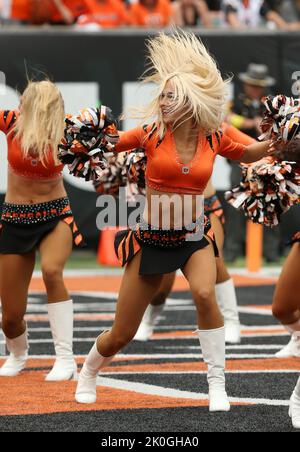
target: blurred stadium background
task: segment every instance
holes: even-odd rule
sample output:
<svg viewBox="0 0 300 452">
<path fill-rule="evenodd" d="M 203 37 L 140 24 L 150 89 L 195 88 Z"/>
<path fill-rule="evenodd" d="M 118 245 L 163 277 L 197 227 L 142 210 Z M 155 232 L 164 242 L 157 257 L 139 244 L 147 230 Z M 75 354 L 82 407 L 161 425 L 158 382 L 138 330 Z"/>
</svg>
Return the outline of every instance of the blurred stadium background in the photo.
<svg viewBox="0 0 300 452">
<path fill-rule="evenodd" d="M 72 2 L 65 0 L 1 0 L 0 5 L 1 22 L 0 31 L 0 65 L 1 77 L 0 104 L 2 109 L 18 107 L 18 91 L 23 90 L 27 77 L 41 78 L 46 74 L 60 86 L 65 100 L 67 112 L 72 113 L 85 106 L 94 106 L 100 103 L 111 106 L 116 116 L 129 106 L 146 102 L 151 92 L 151 86 L 138 89 L 137 80 L 144 70 L 145 40 L 160 29 L 158 21 L 152 29 L 132 23 L 132 4 L 123 3 L 131 23 L 116 22 L 111 29 L 106 22 L 102 22 L 104 17 L 114 17 L 114 7 L 109 5 L 110 0 L 77 0 Z M 207 7 L 211 8 L 208 24 L 199 8 L 204 0 L 180 0 L 182 9 L 190 7 L 196 14 L 194 32 L 203 39 L 217 60 L 224 75 L 234 74 L 230 96 L 233 111 L 244 88 L 238 74 L 246 72 L 250 63 L 265 64 L 269 75 L 276 80 L 276 85 L 265 89 L 264 94 L 279 93 L 290 95 L 298 92 L 300 37 L 297 27 L 300 23 L 300 2 L 287 0 L 282 2 L 242 1 L 207 2 Z M 98 245 L 99 235 L 95 221 L 97 213 L 96 202 L 97 195 L 90 184 L 76 180 L 65 172 L 65 182 L 78 223 L 88 242 L 92 262 Z M 299 228 L 298 209 L 294 208 L 285 218 L 279 229 L 267 239 L 265 254 L 268 262 L 276 264 L 285 251 L 285 243 L 292 233 Z M 225 258 L 233 263 L 245 253 L 245 227 L 243 219 L 238 220 L 233 209 L 224 204 L 228 225 L 227 242 L 225 246 Z M 217 161 L 214 175 L 214 183 L 221 196 L 235 181 L 232 175 L 232 168 L 223 158 Z M 295 11 L 294 21 L 276 27 L 270 12 L 261 8 L 281 8 L 289 3 L 294 5 Z M 6 187 L 6 151 L 5 136 L 0 136 L 1 158 L 0 203 L 4 198 Z M 140 0 L 149 17 L 162 17 L 156 9 L 161 0 Z M 231 16 L 240 18 L 241 22 L 237 27 L 229 21 Z M 88 23 L 80 24 L 81 12 L 90 17 Z M 241 129 L 257 136 L 259 132 L 253 128 L 249 130 L 240 124 Z M 126 129 L 133 125 L 133 121 L 126 121 L 119 126 Z M 168 17 L 168 24 L 177 23 L 175 15 Z M 259 115 L 256 105 L 252 110 L 250 114 L 255 117 Z M 72 17 L 67 20 L 62 6 L 67 9 Z M 178 2 L 170 2 L 173 11 Z M 251 18 L 256 15 L 256 27 Z M 102 13 L 94 13 L 97 6 Z M 242 5 L 248 16 L 242 14 Z M 240 232 L 237 241 L 237 228 Z"/>
</svg>

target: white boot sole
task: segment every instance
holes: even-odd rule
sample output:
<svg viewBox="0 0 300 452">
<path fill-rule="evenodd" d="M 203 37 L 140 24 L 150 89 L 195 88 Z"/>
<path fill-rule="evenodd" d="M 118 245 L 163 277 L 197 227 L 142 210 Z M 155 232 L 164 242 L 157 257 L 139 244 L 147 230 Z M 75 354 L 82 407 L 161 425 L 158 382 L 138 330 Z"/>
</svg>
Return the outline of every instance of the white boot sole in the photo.
<svg viewBox="0 0 300 452">
<path fill-rule="evenodd" d="M 0 377 L 15 377 L 19 375 L 26 367 L 26 365 L 28 357 L 26 357 L 26 359 L 21 363 L 17 364 L 14 366 L 13 364 L 5 363 L 4 364 L 0 369 Z"/>
<path fill-rule="evenodd" d="M 225 395 L 223 392 L 219 393 L 218 392 L 215 394 L 209 394 L 209 402 L 210 400 L 209 411 L 212 412 L 229 412 L 231 408 L 226 392 Z"/>
<path fill-rule="evenodd" d="M 93 379 L 85 379 L 84 383 L 82 379 L 80 381 L 80 375 L 79 378 L 77 389 L 75 395 L 75 399 L 77 403 L 82 404 L 95 404 L 97 400 L 97 396 L 96 387 L 97 377 Z"/>
<path fill-rule="evenodd" d="M 290 405 L 289 410 L 289 417 L 291 418 L 293 427 L 296 429 L 300 429 L 300 412 L 299 414 L 299 418 L 296 422 L 293 418 L 292 412 L 292 408 Z"/>
<path fill-rule="evenodd" d="M 77 366 L 70 370 L 66 370 L 56 371 L 55 369 L 48 374 L 45 379 L 45 381 L 49 382 L 62 381 L 71 381 L 69 380 L 77 381 L 78 377 Z"/>
</svg>

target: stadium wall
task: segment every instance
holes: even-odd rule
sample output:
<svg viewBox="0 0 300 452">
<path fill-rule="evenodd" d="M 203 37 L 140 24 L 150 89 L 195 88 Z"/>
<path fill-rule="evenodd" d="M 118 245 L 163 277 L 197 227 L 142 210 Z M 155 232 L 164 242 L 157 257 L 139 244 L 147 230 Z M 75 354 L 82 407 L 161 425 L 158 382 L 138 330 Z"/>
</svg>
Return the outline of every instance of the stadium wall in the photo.
<svg viewBox="0 0 300 452">
<path fill-rule="evenodd" d="M 140 93 L 135 99 L 135 82 L 145 69 L 145 39 L 155 32 L 141 30 L 137 31 L 127 30 L 92 32 L 61 28 L 44 28 L 26 29 L 0 30 L 0 81 L 6 79 L 6 87 L 0 84 L 0 108 L 16 108 L 18 104 L 17 90 L 22 90 L 26 83 L 27 74 L 36 78 L 46 74 L 52 79 L 59 83 L 64 96 L 67 111 L 71 113 L 84 106 L 97 104 L 101 102 L 110 106 L 116 115 L 120 114 L 124 106 L 133 105 L 138 97 L 141 102 L 146 95 Z M 217 31 L 200 31 L 199 34 L 217 59 L 223 74 L 237 74 L 245 70 L 250 62 L 267 64 L 273 77 L 277 80 L 276 92 L 282 92 L 290 96 L 299 78 L 300 33 L 271 32 L 267 31 L 246 33 Z M 77 181 L 65 174 L 66 186 L 79 224 L 91 247 L 96 247 L 99 234 L 96 228 L 96 196 L 91 186 Z M 287 236 L 296 228 L 300 228 L 298 210 L 294 209 L 285 219 L 282 227 L 283 236 Z M 0 184 L 1 200 L 3 200 L 6 184 L 6 174 L 5 140 L 2 136 L 0 141 L 1 153 L 1 180 Z M 228 188 L 228 178 L 229 170 L 224 160 L 218 168 L 217 187 L 221 191 Z M 234 80 L 233 95 L 240 90 L 236 78 Z"/>
</svg>

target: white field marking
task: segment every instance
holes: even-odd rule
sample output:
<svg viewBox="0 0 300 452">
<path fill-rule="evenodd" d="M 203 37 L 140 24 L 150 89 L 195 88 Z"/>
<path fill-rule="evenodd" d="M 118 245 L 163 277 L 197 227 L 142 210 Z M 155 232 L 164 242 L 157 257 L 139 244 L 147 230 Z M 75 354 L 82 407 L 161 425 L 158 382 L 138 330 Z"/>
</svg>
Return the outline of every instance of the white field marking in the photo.
<svg viewBox="0 0 300 452">
<path fill-rule="evenodd" d="M 200 400 L 208 400 L 208 395 L 206 394 L 169 388 L 153 385 L 113 379 L 113 378 L 98 377 L 96 385 L 117 389 L 129 391 L 147 395 L 150 395 L 162 397 L 187 399 Z M 230 402 L 235 403 L 242 403 L 254 405 L 284 406 L 289 406 L 290 401 L 282 400 L 277 400 L 257 398 L 233 398 L 229 397 Z"/>
<path fill-rule="evenodd" d="M 200 351 L 200 346 L 199 348 L 199 353 L 175 354 L 146 354 L 148 355 L 140 354 L 131 354 L 125 355 L 123 354 L 117 355 L 121 358 L 133 359 L 132 358 L 147 360 L 166 359 L 202 359 L 203 357 Z M 226 359 L 247 359 L 272 358 L 275 356 L 272 354 L 226 354 Z M 32 339 L 34 340 L 29 340 L 29 344 L 53 344 L 53 339 Z M 92 338 L 74 338 L 73 341 L 75 343 L 94 343 L 96 336 Z M 0 341 L 0 345 L 4 345 L 6 341 Z"/>
<path fill-rule="evenodd" d="M 148 375 L 150 374 L 155 375 L 207 375 L 207 371 L 200 370 L 198 371 L 144 371 L 146 372 L 140 371 L 127 371 L 121 372 L 118 370 L 114 371 L 113 370 L 109 371 L 106 371 L 100 375 Z M 290 374 L 294 375 L 299 376 L 299 371 L 295 370 L 282 369 L 276 370 L 278 369 L 274 370 L 226 370 L 226 375 L 234 375 L 247 374 L 251 375 L 264 374 L 276 374 L 280 373 L 285 374 Z"/>
<path fill-rule="evenodd" d="M 229 272 L 231 276 L 244 276 L 248 277 L 252 279 L 269 278 L 278 278 L 282 270 L 282 267 L 277 266 L 279 267 L 274 267 L 270 268 L 264 267 L 258 272 L 249 272 L 247 269 L 243 268 L 233 268 L 229 269 Z"/>
<path fill-rule="evenodd" d="M 273 316 L 271 308 L 271 305 L 269 309 L 252 307 L 239 307 L 238 309 L 239 313 L 247 314 L 251 314 L 267 316 Z"/>
<path fill-rule="evenodd" d="M 299 371 L 292 369 L 282 369 L 270 370 L 266 369 L 256 370 L 246 370 L 243 369 L 239 370 L 226 370 L 226 375 L 231 373 L 235 374 L 252 373 L 272 373 L 290 373 L 299 375 Z M 54 354 L 50 355 L 47 355 L 29 355 L 29 360 L 41 361 L 41 366 L 43 366 L 42 361 L 49 360 L 55 360 L 56 356 Z M 126 358 L 130 357 L 134 358 L 139 355 L 118 355 L 114 362 L 118 365 L 122 362 L 126 361 Z M 180 370 L 170 372 L 176 374 L 194 373 L 196 374 L 201 373 L 205 374 L 208 372 L 202 371 L 193 371 Z M 86 359 L 86 355 L 74 355 L 74 358 L 79 360 Z M 135 361 L 132 359 L 132 365 L 138 365 L 141 359 Z M 129 374 L 135 374 L 139 372 L 136 372 L 125 371 L 120 373 Z M 110 367 L 111 371 L 110 373 L 118 374 L 121 372 L 117 371 L 113 372 L 113 367 Z M 158 369 L 157 374 L 164 373 L 168 374 L 170 371 L 159 371 Z M 0 356 L 0 361 L 7 358 L 4 356 Z M 196 355 L 198 359 L 202 355 Z M 151 373 L 147 371 L 146 374 Z M 155 370 L 151 372 L 156 373 Z M 143 371 L 139 373 L 144 373 Z M 146 359 L 146 356 L 143 357 Z"/>
<path fill-rule="evenodd" d="M 194 333 L 190 335 L 186 335 L 181 337 L 179 336 L 157 337 L 151 338 L 148 340 L 152 342 L 157 341 L 166 341 L 170 340 L 173 341 L 178 340 L 176 341 L 183 340 L 192 340 L 190 339 L 199 340 Z M 251 338 L 272 337 L 286 337 L 291 335 L 287 332 L 280 332 L 276 333 L 268 333 L 246 334 L 242 334 L 242 338 L 247 338 L 247 339 Z M 99 333 L 101 330 L 100 326 L 95 328 L 76 328 L 73 330 L 78 332 L 82 331 L 86 331 Z M 51 332 L 50 328 L 33 328 L 28 331 L 32 333 L 37 332 Z M 106 324 L 110 322 L 109 320 L 104 320 Z M 100 319 L 99 322 L 100 324 Z"/>
<path fill-rule="evenodd" d="M 275 345 L 226 345 L 226 350 L 249 350 L 247 349 L 256 350 L 279 350 L 284 347 L 282 346 L 284 345 L 277 344 Z M 199 349 L 199 344 L 198 346 L 194 345 L 196 346 L 167 346 L 167 348 L 167 349 L 171 349 L 178 350 L 178 349 L 185 350 L 195 350 Z M 166 347 L 166 346 L 159 346 L 156 348 L 161 349 L 165 349 Z"/>
<path fill-rule="evenodd" d="M 103 314 L 107 314 L 107 312 L 103 312 L 103 309 L 109 310 L 111 314 L 111 312 L 115 312 L 115 303 L 112 305 L 108 305 L 107 303 L 99 301 L 100 302 L 88 303 L 90 302 L 82 303 L 73 303 L 74 312 L 85 311 L 81 313 L 87 314 L 91 312 L 95 312 Z M 257 315 L 262 316 L 272 316 L 272 312 L 271 309 L 242 308 L 239 308 L 239 312 L 245 314 Z M 27 313 L 38 312 L 48 312 L 48 308 L 46 303 L 39 304 L 37 303 L 29 303 L 27 307 Z M 166 306 L 165 312 L 191 311 L 196 312 L 196 308 L 193 306 Z"/>
<path fill-rule="evenodd" d="M 115 313 L 115 309 L 108 311 L 107 306 L 105 313 L 102 309 L 105 307 L 103 306 L 100 301 L 99 303 L 74 303 L 73 308 L 75 313 L 76 312 L 80 312 L 81 314 L 88 315 L 96 312 L 97 314 L 101 314 L 105 315 Z M 27 308 L 27 314 L 36 313 L 47 313 L 48 311 L 47 305 L 45 304 L 38 305 L 34 304 L 29 304 Z"/>
<path fill-rule="evenodd" d="M 269 330 L 273 330 L 274 328 L 278 329 L 282 329 L 282 331 L 286 331 L 284 327 L 282 325 L 278 324 L 273 324 L 275 325 L 258 325 L 260 326 L 250 325 L 252 326 L 241 325 L 241 329 L 244 330 L 248 331 L 260 329 Z"/>
<path fill-rule="evenodd" d="M 155 332 L 162 331 L 167 331 L 172 330 L 170 331 L 185 330 L 190 330 L 194 331 L 198 327 L 195 325 L 175 325 L 169 326 L 164 325 L 155 327 Z M 272 325 L 272 326 L 269 325 L 265 326 L 242 326 L 242 331 L 249 331 L 256 330 L 259 328 L 266 330 L 272 330 L 275 328 L 281 329 L 280 325 Z M 99 327 L 75 327 L 73 331 L 99 331 Z M 33 327 L 29 328 L 29 332 L 44 332 L 51 331 L 50 328 L 38 328 Z M 282 326 L 282 332 L 286 331 Z M 104 321 L 107 323 L 112 321 Z M 107 313 L 108 316 L 112 313 Z M 196 338 L 196 335 L 192 336 Z"/>
<path fill-rule="evenodd" d="M 104 276 L 117 276 L 122 275 L 124 271 L 122 268 L 108 269 L 104 269 L 98 268 L 100 269 L 72 269 L 74 270 L 68 269 L 64 270 L 64 277 L 70 277 L 83 278 L 87 277 Z M 33 277 L 36 278 L 42 278 L 42 272 L 39 270 L 34 272 Z"/>
<path fill-rule="evenodd" d="M 291 335 L 287 332 L 282 331 L 284 332 L 280 332 L 272 333 L 274 332 L 268 333 L 263 332 L 261 333 L 256 333 L 252 334 L 252 333 L 248 334 L 242 333 L 242 338 L 247 338 L 247 339 L 251 338 L 272 337 L 290 336 Z M 195 339 L 195 334 L 186 335 L 184 336 L 175 336 L 160 337 L 158 332 L 156 337 L 151 337 L 150 340 L 153 341 L 164 341 L 173 340 L 171 341 L 178 340 L 186 340 Z"/>
<path fill-rule="evenodd" d="M 102 311 L 105 307 L 106 309 L 111 308 L 111 311 L 115 312 L 115 303 L 109 307 L 107 303 L 99 301 L 99 302 L 90 303 L 88 302 L 84 303 L 84 302 L 79 303 L 75 302 L 73 305 L 74 307 L 74 311 L 77 312 L 78 310 L 85 311 L 84 313 L 87 314 L 92 311 L 93 312 L 95 311 L 103 313 Z M 249 314 L 263 316 L 272 316 L 271 310 L 265 309 L 248 308 L 239 308 L 239 312 L 245 314 Z M 27 312 L 47 312 L 47 304 L 45 303 L 40 304 L 36 303 L 29 303 L 27 308 Z M 168 306 L 165 308 L 165 312 L 191 311 L 196 312 L 196 308 L 193 306 Z M 87 309 L 90 312 L 86 312 Z M 106 304 L 106 306 L 103 305 Z"/>
<path fill-rule="evenodd" d="M 109 300 L 116 300 L 118 297 L 118 293 L 116 292 L 93 291 L 72 291 L 71 294 L 73 296 L 83 296 L 93 298 L 105 298 Z M 46 295 L 40 291 L 30 291 L 30 295 Z"/>
</svg>

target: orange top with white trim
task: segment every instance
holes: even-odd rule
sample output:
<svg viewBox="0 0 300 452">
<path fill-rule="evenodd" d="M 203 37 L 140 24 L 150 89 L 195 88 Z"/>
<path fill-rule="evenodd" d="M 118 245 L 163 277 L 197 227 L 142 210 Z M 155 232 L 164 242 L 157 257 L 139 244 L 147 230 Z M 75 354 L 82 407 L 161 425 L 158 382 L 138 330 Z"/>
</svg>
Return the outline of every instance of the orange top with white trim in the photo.
<svg viewBox="0 0 300 452">
<path fill-rule="evenodd" d="M 16 110 L 14 111 L 6 110 L 0 110 L 0 131 L 6 133 L 8 145 L 8 161 L 10 170 L 17 175 L 20 176 L 32 179 L 43 180 L 52 180 L 61 177 L 64 165 L 56 165 L 51 151 L 50 150 L 44 166 L 40 160 L 33 156 L 29 156 L 25 159 L 21 146 L 19 142 L 15 139 L 13 129 L 20 112 Z"/>
<path fill-rule="evenodd" d="M 194 157 L 189 164 L 183 164 L 177 152 L 174 136 L 169 127 L 164 137 L 161 141 L 157 132 L 157 123 L 149 126 L 138 127 L 127 132 L 122 133 L 119 141 L 116 146 L 116 152 L 122 152 L 138 148 L 144 148 L 147 156 L 146 182 L 148 187 L 158 191 L 172 193 L 197 194 L 202 194 L 206 187 L 208 182 L 212 175 L 213 167 L 216 156 L 219 155 L 232 160 L 240 160 L 244 153 L 246 145 L 234 141 L 221 131 L 216 132 L 209 136 L 199 134 L 196 152 Z"/>
</svg>

